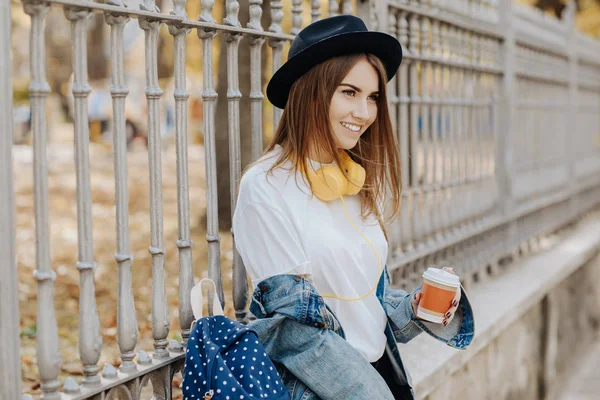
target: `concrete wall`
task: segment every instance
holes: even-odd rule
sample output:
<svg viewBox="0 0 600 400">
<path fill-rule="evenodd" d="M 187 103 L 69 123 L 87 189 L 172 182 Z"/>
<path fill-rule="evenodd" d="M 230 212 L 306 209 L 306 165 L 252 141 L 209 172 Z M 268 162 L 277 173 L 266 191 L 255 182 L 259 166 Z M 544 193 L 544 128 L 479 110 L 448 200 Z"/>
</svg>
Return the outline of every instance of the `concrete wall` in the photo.
<svg viewBox="0 0 600 400">
<path fill-rule="evenodd" d="M 469 294 L 475 313 L 476 336 L 471 346 L 463 352 L 453 349 L 424 335 L 399 348 L 412 377 L 418 398 L 430 400 L 518 400 L 553 399 L 560 393 L 570 372 L 575 368 L 586 348 L 600 337 L 600 221 L 597 216 L 575 227 L 550 248 L 519 260 L 495 277 L 473 287 Z"/>
<path fill-rule="evenodd" d="M 555 364 L 557 374 L 554 385 L 548 386 L 544 379 L 545 363 L 546 334 L 550 328 L 547 316 L 549 304 L 546 298 L 535 305 L 507 328 L 480 351 L 465 365 L 454 373 L 425 399 L 430 400 L 442 400 L 489 399 L 500 400 L 543 399 L 546 392 L 554 393 L 567 373 L 577 362 L 580 351 L 593 341 L 598 331 L 598 323 L 600 319 L 600 257 L 596 256 L 555 288 L 549 295 L 555 299 L 558 310 L 557 350 Z"/>
</svg>

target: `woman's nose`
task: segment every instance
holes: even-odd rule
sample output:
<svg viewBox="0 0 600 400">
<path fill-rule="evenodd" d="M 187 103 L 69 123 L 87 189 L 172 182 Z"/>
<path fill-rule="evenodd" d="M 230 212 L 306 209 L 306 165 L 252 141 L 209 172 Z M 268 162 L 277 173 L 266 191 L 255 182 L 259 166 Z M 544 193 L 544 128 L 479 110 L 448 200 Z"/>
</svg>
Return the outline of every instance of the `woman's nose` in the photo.
<svg viewBox="0 0 600 400">
<path fill-rule="evenodd" d="M 368 120 L 369 116 L 369 113 L 367 101 L 363 101 L 358 101 L 352 113 L 353 117 L 357 119 L 364 120 Z"/>
</svg>

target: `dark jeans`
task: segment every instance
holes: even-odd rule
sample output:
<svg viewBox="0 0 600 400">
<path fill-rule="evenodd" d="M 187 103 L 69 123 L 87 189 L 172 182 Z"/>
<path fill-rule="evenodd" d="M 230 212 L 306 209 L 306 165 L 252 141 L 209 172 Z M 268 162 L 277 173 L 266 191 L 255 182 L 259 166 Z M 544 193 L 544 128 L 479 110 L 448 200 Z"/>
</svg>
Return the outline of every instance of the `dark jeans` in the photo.
<svg viewBox="0 0 600 400">
<path fill-rule="evenodd" d="M 387 384 L 395 399 L 398 400 L 412 399 L 413 398 L 409 387 L 404 385 L 399 384 L 396 380 L 395 374 L 390 360 L 386 352 L 384 352 L 383 356 L 377 361 L 371 364 L 379 373 L 383 378 Z"/>
</svg>

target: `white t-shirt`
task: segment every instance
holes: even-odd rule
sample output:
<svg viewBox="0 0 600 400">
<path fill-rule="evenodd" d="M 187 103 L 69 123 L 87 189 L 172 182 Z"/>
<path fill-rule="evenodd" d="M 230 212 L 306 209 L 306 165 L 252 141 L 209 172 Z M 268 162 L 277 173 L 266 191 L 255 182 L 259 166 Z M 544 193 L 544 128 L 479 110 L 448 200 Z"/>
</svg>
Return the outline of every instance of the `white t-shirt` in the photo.
<svg viewBox="0 0 600 400">
<path fill-rule="evenodd" d="M 254 286 L 265 278 L 282 274 L 311 274 L 314 286 L 320 294 L 333 294 L 340 297 L 353 298 L 364 296 L 379 280 L 380 265 L 373 249 L 352 226 L 346 215 L 340 199 L 324 202 L 313 196 L 301 173 L 296 171 L 297 181 L 290 169 L 291 162 L 287 161 L 267 176 L 266 174 L 283 149 L 279 146 L 246 171 L 241 180 L 237 204 L 233 219 L 233 230 L 237 247 Z M 384 332 L 388 319 L 374 292 L 367 297 L 357 301 L 345 301 L 329 298 L 324 299 L 341 322 L 348 342 L 352 345 L 370 362 L 376 361 L 383 355 L 386 339 Z M 354 224 L 373 243 L 379 254 L 382 264 L 386 262 L 388 245 L 382 230 L 375 217 L 371 214 L 364 222 L 360 215 L 360 198 L 356 195 L 344 197 L 348 212 Z"/>
</svg>

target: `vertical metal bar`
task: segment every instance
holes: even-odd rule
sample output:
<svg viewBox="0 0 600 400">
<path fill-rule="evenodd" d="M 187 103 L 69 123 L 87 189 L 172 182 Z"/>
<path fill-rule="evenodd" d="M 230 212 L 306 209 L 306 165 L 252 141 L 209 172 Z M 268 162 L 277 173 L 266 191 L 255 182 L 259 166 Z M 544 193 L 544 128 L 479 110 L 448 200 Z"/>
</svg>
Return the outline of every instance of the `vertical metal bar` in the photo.
<svg viewBox="0 0 600 400">
<path fill-rule="evenodd" d="M 292 25 L 291 34 L 296 35 L 301 31 L 303 22 L 303 6 L 302 8 L 303 0 L 292 0 Z M 262 5 L 262 0 L 261 3 Z"/>
<path fill-rule="evenodd" d="M 463 29 L 459 29 L 457 33 L 457 41 L 461 65 L 460 72 L 460 110 L 459 114 L 460 124 L 460 144 L 461 154 L 459 160 L 461 162 L 460 169 L 461 204 L 463 204 L 460 210 L 460 223 L 461 229 L 465 227 L 465 223 L 470 211 L 470 202 L 472 193 L 469 184 L 469 167 L 471 158 L 470 151 L 471 142 L 470 137 L 469 102 L 467 85 L 470 85 L 470 72 L 467 61 L 468 57 L 467 41 L 465 37 L 466 33 Z M 468 260 L 467 255 L 464 260 Z"/>
<path fill-rule="evenodd" d="M 442 226 L 440 216 L 442 207 L 440 201 L 440 165 L 443 169 L 444 154 L 439 144 L 439 140 L 441 140 L 441 112 L 440 105 L 441 71 L 440 38 L 439 20 L 435 19 L 432 22 L 432 34 L 431 53 L 434 60 L 432 67 L 432 107 L 431 105 L 432 121 L 431 132 L 432 138 L 431 142 L 432 152 L 432 202 L 431 210 L 432 226 L 432 239 L 437 240 L 441 239 Z"/>
<path fill-rule="evenodd" d="M 316 21 L 320 19 L 321 14 L 320 10 L 321 4 L 321 0 L 311 0 L 311 23 Z"/>
<path fill-rule="evenodd" d="M 152 257 L 152 278 L 153 282 L 152 299 L 152 330 L 154 341 L 154 358 L 159 359 L 168 357 L 167 338 L 170 327 L 170 321 L 166 299 L 165 277 L 164 264 L 165 250 L 163 242 L 162 182 L 160 119 L 160 98 L 163 93 L 158 83 L 157 58 L 159 28 L 161 24 L 159 19 L 151 17 L 145 17 L 138 20 L 140 28 L 145 31 L 145 57 L 146 79 L 146 92 L 148 115 L 148 155 L 149 167 L 151 244 L 149 251 Z M 146 0 L 140 6 L 144 11 L 156 12 L 159 17 L 154 0 Z"/>
<path fill-rule="evenodd" d="M 468 210 L 465 206 L 469 196 L 467 185 L 466 174 L 468 156 L 467 145 L 467 140 L 466 107 L 466 99 L 465 95 L 466 83 L 466 73 L 464 65 L 464 53 L 462 35 L 463 30 L 459 28 L 455 33 L 455 42 L 458 62 L 462 63 L 457 72 L 458 76 L 457 85 L 458 102 L 457 109 L 457 119 L 458 123 L 456 136 L 458 153 L 457 162 L 458 169 L 457 174 L 457 209 L 457 227 L 462 227 L 464 222 L 464 217 Z"/>
<path fill-rule="evenodd" d="M 218 218 L 218 197 L 216 167 L 215 120 L 216 103 L 218 95 L 214 87 L 213 56 L 212 51 L 214 38 L 216 34 L 216 29 L 198 29 L 197 33 L 202 42 L 203 58 L 202 62 L 203 80 L 203 92 L 202 90 L 204 125 L 205 165 L 207 186 L 206 190 L 207 210 L 207 231 L 206 238 L 208 245 L 208 275 L 216 284 L 219 298 L 224 305 L 224 296 L 222 286 L 222 279 L 220 267 L 220 240 Z M 202 0 L 201 5 L 201 13 L 198 17 L 199 21 L 216 24 L 212 14 L 214 6 L 214 0 Z"/>
<path fill-rule="evenodd" d="M 470 54 L 471 44 L 467 31 L 461 29 L 460 42 L 460 48 L 462 49 L 464 81 L 463 92 L 463 112 L 465 143 L 464 172 L 464 187 L 463 192 L 465 195 L 464 225 L 469 222 L 473 211 L 472 207 L 474 192 L 474 187 L 472 179 L 473 147 L 472 103 L 473 73 L 470 67 Z"/>
<path fill-rule="evenodd" d="M 421 99 L 419 96 L 418 79 L 418 74 L 423 65 L 419 60 L 420 55 L 419 42 L 420 27 L 419 16 L 411 14 L 409 18 L 409 28 L 410 32 L 409 47 L 411 53 L 415 59 L 409 66 L 410 122 L 410 150 L 411 192 L 412 200 L 410 216 L 412 224 L 413 242 L 415 247 L 422 247 L 421 239 L 423 232 L 419 210 L 422 199 L 419 182 L 420 164 L 422 157 L 419 153 L 419 111 Z"/>
<path fill-rule="evenodd" d="M 129 372 L 137 369 L 136 364 L 132 361 L 135 356 L 135 348 L 138 338 L 138 327 L 132 287 L 132 275 L 131 266 L 133 257 L 131 253 L 129 235 L 128 219 L 129 209 L 127 153 L 127 142 L 125 108 L 126 97 L 129 91 L 125 84 L 123 31 L 126 23 L 130 20 L 127 16 L 105 13 L 105 22 L 111 27 L 111 92 L 113 104 L 113 141 L 116 207 L 116 250 L 115 259 L 118 265 L 119 277 L 118 285 L 117 322 L 117 333 L 121 356 L 121 362 L 120 371 Z"/>
<path fill-rule="evenodd" d="M 397 120 L 398 104 L 399 100 L 397 94 L 397 76 L 393 77 L 387 84 L 387 92 L 389 113 L 393 131 L 397 133 Z M 397 37 L 397 23 L 396 14 L 392 12 L 388 13 L 388 32 L 391 36 Z"/>
<path fill-rule="evenodd" d="M 458 159 L 459 155 L 458 150 L 459 146 L 458 133 L 458 109 L 459 111 L 458 100 L 458 69 L 454 66 L 450 66 L 449 69 L 449 118 L 449 135 L 450 157 L 450 175 L 448 181 L 448 192 L 449 206 L 448 204 L 449 227 L 455 228 L 458 213 L 457 208 L 461 206 L 457 200 L 459 187 L 458 186 L 459 179 L 458 172 Z M 455 42 L 456 29 L 454 26 L 450 26 L 446 40 L 450 62 L 454 63 L 457 61 L 456 52 L 457 46 Z"/>
<path fill-rule="evenodd" d="M 575 12 L 569 12 L 564 22 L 567 26 L 567 35 L 568 55 L 567 62 L 568 84 L 568 97 L 569 101 L 566 112 L 569 128 L 579 136 L 581 135 L 579 125 L 593 129 L 595 128 L 595 132 L 599 132 L 598 126 L 591 121 L 584 122 L 578 118 L 579 102 L 584 102 L 584 92 L 579 92 L 578 77 L 581 70 L 578 56 L 579 48 L 578 50 L 577 30 L 575 22 Z M 568 180 L 568 190 L 573 194 L 577 187 L 577 181 L 575 165 L 576 161 L 575 155 L 576 145 L 576 141 L 571 140 L 570 135 L 566 134 L 565 147 L 563 163 L 565 163 Z M 575 209 L 575 201 L 570 201 L 571 208 Z M 595 114 L 600 116 L 600 111 Z M 569 4 L 572 8 L 575 4 Z"/>
<path fill-rule="evenodd" d="M 190 329 L 194 318 L 191 306 L 190 295 L 194 282 L 192 258 L 192 249 L 193 243 L 190 236 L 190 216 L 189 193 L 188 158 L 187 104 L 189 96 L 186 86 L 186 74 L 185 70 L 186 58 L 186 42 L 189 29 L 177 24 L 169 24 L 168 29 L 174 40 L 174 87 L 177 171 L 177 200 L 178 222 L 178 236 L 177 245 L 179 252 L 179 319 L 182 332 L 182 340 L 185 346 L 190 334 Z M 170 13 L 188 19 L 185 9 L 187 0 L 173 0 L 174 9 Z"/>
<path fill-rule="evenodd" d="M 78 246 L 78 259 L 76 266 L 80 273 L 79 326 L 79 349 L 83 367 L 84 376 L 82 382 L 83 386 L 95 386 L 100 384 L 100 378 L 97 374 L 99 370 L 97 363 L 100 357 L 102 345 L 102 340 L 99 321 L 96 307 L 95 294 L 94 272 L 96 264 L 93 258 L 92 211 L 89 156 L 89 128 L 87 104 L 87 98 L 91 90 L 87 80 L 87 44 L 86 40 L 87 26 L 87 21 L 91 15 L 90 10 L 75 8 L 65 8 L 65 16 L 71 22 L 73 71 L 74 77 L 72 91 L 74 98 L 74 115 L 75 159 L 77 186 Z"/>
<path fill-rule="evenodd" d="M 475 166 L 477 183 L 476 184 L 477 189 L 475 206 L 477 209 L 476 219 L 480 219 L 486 206 L 485 197 L 486 187 L 484 186 L 483 169 L 483 147 L 482 138 L 483 134 L 482 117 L 483 106 L 482 85 L 482 73 L 474 69 L 474 86 L 475 90 L 473 111 L 474 123 L 474 131 L 476 154 L 476 159 Z M 481 43 L 478 35 L 473 34 L 473 42 L 472 65 L 476 67 L 481 65 L 480 58 Z"/>
<path fill-rule="evenodd" d="M 396 74 L 387 84 L 387 98 L 389 114 L 393 131 L 396 138 L 399 136 L 397 130 L 398 122 L 397 117 L 399 100 L 397 95 L 398 75 Z M 388 239 L 390 251 L 389 255 L 392 256 L 400 249 L 401 243 L 400 229 L 401 229 L 401 218 L 396 218 L 391 224 L 393 229 L 389 229 Z M 388 33 L 394 37 L 397 37 L 397 14 L 391 10 L 387 17 L 388 19 Z"/>
<path fill-rule="evenodd" d="M 328 0 L 328 15 L 329 17 L 338 15 L 339 7 L 338 0 Z"/>
<path fill-rule="evenodd" d="M 0 348 L 0 398 L 7 399 L 18 399 L 21 395 L 21 376 L 19 322 L 19 301 L 17 268 L 16 261 L 15 208 L 12 148 L 13 142 L 13 98 L 11 56 L 11 2 L 1 2 L 0 7 L 0 73 L 0 188 L 0 222 L 0 285 L 0 336 L 3 342 Z"/>
<path fill-rule="evenodd" d="M 272 0 L 271 5 L 271 15 L 272 23 L 269 28 L 269 31 L 274 33 L 281 34 L 282 30 L 281 23 L 284 16 L 282 0 Z M 270 39 L 268 43 L 272 50 L 272 72 L 273 74 L 280 68 L 283 63 L 283 53 L 284 41 L 277 39 Z M 276 131 L 283 110 L 273 106 L 273 130 Z"/>
<path fill-rule="evenodd" d="M 239 106 L 242 95 L 239 88 L 238 56 L 239 44 L 242 37 L 239 33 L 226 33 L 225 38 L 227 45 L 227 72 L 228 124 L 229 144 L 231 211 L 233 217 L 237 200 L 238 188 L 241 177 L 240 123 Z M 246 271 L 241 258 L 236 248 L 234 236 L 233 241 L 233 301 L 237 320 L 243 322 L 247 321 L 245 308 L 247 303 L 248 293 Z M 241 27 L 238 17 L 239 3 L 235 0 L 227 0 L 226 15 L 223 24 L 235 27 Z"/>
<path fill-rule="evenodd" d="M 450 126 L 449 99 L 449 88 L 451 83 L 449 79 L 449 69 L 447 62 L 449 51 L 447 43 L 448 29 L 447 24 L 442 23 L 439 32 L 440 35 L 439 39 L 440 75 L 440 90 L 440 133 L 441 151 L 443 154 L 443 160 L 441 164 L 440 189 L 440 212 L 439 216 L 442 236 L 446 234 L 449 223 L 448 218 L 449 210 L 449 180 L 451 164 L 451 143 L 448 139 Z"/>
<path fill-rule="evenodd" d="M 56 275 L 51 267 L 50 246 L 49 240 L 50 236 L 48 214 L 48 171 L 46 149 L 46 98 L 51 89 L 46 81 L 45 36 L 45 16 L 49 10 L 49 3 L 24 2 L 24 10 L 31 18 L 30 49 L 30 64 L 31 78 L 29 89 L 31 108 L 31 123 L 33 135 L 35 231 L 36 243 L 36 268 L 34 275 L 38 282 L 37 303 L 37 329 L 36 352 L 37 361 L 41 382 L 41 387 L 44 399 L 60 399 L 58 378 L 62 362 L 59 347 L 56 317 L 54 307 L 54 282 Z"/>
<path fill-rule="evenodd" d="M 401 232 L 402 248 L 402 252 L 410 251 L 413 246 L 413 233 L 411 227 L 411 209 L 413 202 L 413 192 L 412 192 L 409 172 L 411 163 L 409 149 L 410 142 L 409 117 L 409 109 L 410 99 L 408 95 L 409 77 L 409 68 L 411 61 L 407 57 L 402 63 L 398 72 L 399 92 L 399 131 L 398 131 L 400 150 L 401 171 L 402 183 L 402 199 L 400 216 L 402 223 Z M 408 49 L 408 28 L 407 13 L 403 11 L 399 14 L 398 29 L 399 40 L 404 49 Z"/>
<path fill-rule="evenodd" d="M 423 17 L 421 25 L 421 54 L 424 60 L 422 63 L 421 74 L 421 141 L 422 145 L 421 149 L 422 153 L 422 181 L 421 186 L 422 196 L 422 205 L 420 210 L 421 218 L 421 222 L 424 232 L 423 239 L 429 241 L 432 233 L 432 228 L 431 201 L 432 191 L 430 171 L 431 169 L 430 163 L 432 158 L 430 139 L 431 131 L 430 127 L 431 111 L 430 84 L 430 77 L 432 70 L 431 62 L 429 60 L 431 53 L 430 51 L 429 36 L 431 24 L 429 18 Z"/>
<path fill-rule="evenodd" d="M 515 31 L 513 25 L 513 0 L 501 0 L 499 5 L 500 19 L 499 26 L 503 27 L 504 40 L 501 48 L 502 56 L 503 79 L 501 83 L 499 114 L 495 119 L 496 125 L 495 133 L 496 145 L 495 158 L 499 200 L 498 205 L 502 214 L 507 215 L 513 209 L 512 181 L 515 168 L 513 164 L 513 138 L 516 134 L 512 131 L 516 124 L 513 125 L 515 116 L 516 84 L 515 66 L 516 62 L 516 54 Z"/>
<path fill-rule="evenodd" d="M 352 1 L 350 0 L 342 0 L 342 13 L 345 14 L 349 15 L 353 14 Z"/>
<path fill-rule="evenodd" d="M 264 42 L 264 38 L 259 35 L 249 37 L 250 45 L 250 93 L 251 113 L 252 135 L 252 161 L 257 160 L 260 156 L 263 150 L 263 141 L 262 104 L 264 97 L 262 90 L 262 58 L 261 53 Z M 262 10 L 263 0 L 251 0 L 249 12 L 250 18 L 247 27 L 263 33 L 263 28 L 261 24 Z M 293 19 L 294 26 L 298 25 L 298 19 Z M 299 23 L 302 23 L 301 18 Z"/>
</svg>

